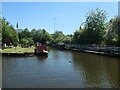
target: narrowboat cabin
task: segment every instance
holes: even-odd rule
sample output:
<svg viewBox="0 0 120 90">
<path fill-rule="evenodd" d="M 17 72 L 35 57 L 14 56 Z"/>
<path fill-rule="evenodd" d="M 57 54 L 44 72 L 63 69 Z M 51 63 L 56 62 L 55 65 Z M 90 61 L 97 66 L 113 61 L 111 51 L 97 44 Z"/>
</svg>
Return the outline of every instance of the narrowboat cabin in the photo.
<svg viewBox="0 0 120 90">
<path fill-rule="evenodd" d="M 40 43 L 36 43 L 35 48 L 35 55 L 48 55 L 48 51 L 46 45 Z"/>
</svg>

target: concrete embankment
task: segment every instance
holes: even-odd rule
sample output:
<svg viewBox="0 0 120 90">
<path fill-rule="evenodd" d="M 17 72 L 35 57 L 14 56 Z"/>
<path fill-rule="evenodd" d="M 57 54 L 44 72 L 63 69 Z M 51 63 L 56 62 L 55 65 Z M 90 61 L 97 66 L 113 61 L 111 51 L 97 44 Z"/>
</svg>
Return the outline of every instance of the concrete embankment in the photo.
<svg viewBox="0 0 120 90">
<path fill-rule="evenodd" d="M 2 53 L 2 56 L 33 56 L 34 54 L 34 52 L 20 52 L 18 53 L 12 52 L 8 53 Z"/>
<path fill-rule="evenodd" d="M 64 45 L 64 49 L 62 44 L 62 48 L 59 44 L 59 46 L 55 46 L 55 47 L 62 49 L 75 51 L 88 53 L 102 55 L 110 56 L 115 57 L 120 57 L 120 47 L 117 47 L 113 46 L 115 47 L 111 46 L 90 46 L 86 45 L 88 46 L 82 45 Z"/>
</svg>

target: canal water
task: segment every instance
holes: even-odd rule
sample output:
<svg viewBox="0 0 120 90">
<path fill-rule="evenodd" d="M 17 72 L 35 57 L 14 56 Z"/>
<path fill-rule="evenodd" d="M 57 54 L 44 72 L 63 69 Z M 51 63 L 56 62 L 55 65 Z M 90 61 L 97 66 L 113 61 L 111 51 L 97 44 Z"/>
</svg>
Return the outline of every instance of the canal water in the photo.
<svg viewBox="0 0 120 90">
<path fill-rule="evenodd" d="M 77 52 L 73 51 L 61 50 L 53 48 L 49 48 L 49 52 L 48 56 L 36 57 L 38 56 L 26 57 L 20 57 L 22 56 L 16 57 L 2 57 L 3 69 L 3 87 L 6 88 L 92 88 L 109 88 L 118 87 L 118 59 L 116 58 L 105 56 L 92 54 Z"/>
</svg>

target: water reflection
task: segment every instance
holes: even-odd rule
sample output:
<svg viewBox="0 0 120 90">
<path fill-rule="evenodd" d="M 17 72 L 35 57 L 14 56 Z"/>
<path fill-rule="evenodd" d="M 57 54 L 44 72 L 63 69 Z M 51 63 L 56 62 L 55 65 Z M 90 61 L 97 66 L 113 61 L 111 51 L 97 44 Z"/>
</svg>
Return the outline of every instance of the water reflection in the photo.
<svg viewBox="0 0 120 90">
<path fill-rule="evenodd" d="M 113 87 L 117 87 L 118 82 L 118 59 L 110 57 L 103 56 L 91 54 L 82 53 L 78 52 L 69 51 L 61 50 L 50 48 L 49 51 L 48 56 L 44 56 L 22 57 L 3 57 L 3 87 L 10 88 L 22 88 L 20 87 L 27 88 L 38 88 L 42 87 L 55 88 L 53 87 L 60 88 L 75 88 L 98 87 L 102 88 L 103 87 L 108 87 L 106 88 Z"/>
<path fill-rule="evenodd" d="M 73 59 L 74 68 L 78 71 L 79 71 L 80 75 L 81 73 L 83 78 L 83 84 L 84 82 L 86 86 L 89 87 L 117 87 L 118 85 L 117 86 L 118 82 L 117 83 L 118 79 L 118 60 L 115 58 L 108 57 L 97 55 L 82 53 L 74 52 L 72 53 Z"/>
<path fill-rule="evenodd" d="M 48 57 L 48 55 L 44 55 L 42 56 L 35 56 L 39 59 L 37 60 L 46 60 Z"/>
</svg>

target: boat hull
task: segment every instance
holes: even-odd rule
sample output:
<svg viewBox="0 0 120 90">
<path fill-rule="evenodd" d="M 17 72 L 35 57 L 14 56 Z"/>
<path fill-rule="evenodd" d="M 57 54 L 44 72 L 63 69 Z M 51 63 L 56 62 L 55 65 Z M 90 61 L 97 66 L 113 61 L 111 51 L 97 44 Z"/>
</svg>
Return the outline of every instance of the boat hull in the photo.
<svg viewBox="0 0 120 90">
<path fill-rule="evenodd" d="M 36 48 L 35 51 L 35 55 L 41 56 L 44 55 L 48 55 L 48 51 L 44 51 L 40 52 L 41 51 L 36 51 Z"/>
<path fill-rule="evenodd" d="M 37 53 L 34 55 L 40 56 L 44 55 L 48 55 L 48 53 L 40 52 L 42 53 Z"/>
</svg>

